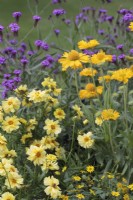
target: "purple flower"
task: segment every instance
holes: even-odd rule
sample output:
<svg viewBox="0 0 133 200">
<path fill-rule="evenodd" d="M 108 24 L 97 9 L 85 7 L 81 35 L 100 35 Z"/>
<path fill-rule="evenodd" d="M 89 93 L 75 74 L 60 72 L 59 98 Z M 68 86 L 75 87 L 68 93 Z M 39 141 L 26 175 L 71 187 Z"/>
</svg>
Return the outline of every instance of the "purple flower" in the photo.
<svg viewBox="0 0 133 200">
<path fill-rule="evenodd" d="M 104 35 L 105 31 L 101 29 L 99 30 L 98 31 L 99 36 L 100 35 Z"/>
<path fill-rule="evenodd" d="M 42 41 L 40 40 L 36 40 L 34 43 L 37 48 L 40 49 L 41 45 L 42 45 Z"/>
<path fill-rule="evenodd" d="M 117 59 L 117 56 L 116 55 L 112 55 L 112 62 L 115 63 L 116 63 Z"/>
<path fill-rule="evenodd" d="M 88 11 L 92 8 L 88 6 L 83 8 L 82 7 L 82 12 L 87 12 L 88 14 Z"/>
<path fill-rule="evenodd" d="M 61 0 L 52 0 L 52 4 L 62 3 L 61 2 Z"/>
<path fill-rule="evenodd" d="M 107 16 L 106 19 L 107 22 L 108 20 L 111 24 L 114 18 L 113 16 Z"/>
<path fill-rule="evenodd" d="M 16 23 L 11 23 L 9 26 L 9 28 L 12 30 L 10 31 L 14 33 L 14 36 L 17 36 L 18 32 L 20 28 L 20 26 Z"/>
<path fill-rule="evenodd" d="M 42 42 L 41 47 L 43 50 L 48 51 L 49 50 L 49 46 L 46 42 Z"/>
<path fill-rule="evenodd" d="M 133 20 L 133 15 L 129 13 L 127 14 L 125 14 L 122 19 L 123 19 L 124 22 L 129 22 Z"/>
<path fill-rule="evenodd" d="M 107 10 L 103 9 L 99 9 L 99 17 L 102 13 L 103 14 L 107 13 Z"/>
<path fill-rule="evenodd" d="M 34 55 L 36 53 L 33 51 L 29 51 L 26 53 L 30 56 Z"/>
<path fill-rule="evenodd" d="M 22 70 L 14 70 L 13 74 L 14 73 L 16 75 L 20 75 L 22 72 Z"/>
<path fill-rule="evenodd" d="M 24 66 L 29 63 L 29 60 L 25 58 L 22 58 L 20 61 L 23 65 Z"/>
<path fill-rule="evenodd" d="M 14 77 L 13 80 L 18 83 L 21 82 L 21 78 L 19 77 Z"/>
<path fill-rule="evenodd" d="M 10 79 L 8 78 L 11 77 L 11 74 L 4 74 L 4 78 L 6 79 Z"/>
<path fill-rule="evenodd" d="M 129 50 L 129 52 L 132 56 L 133 55 L 133 48 Z"/>
<path fill-rule="evenodd" d="M 55 29 L 54 32 L 56 35 L 57 37 L 60 33 L 60 30 L 59 29 Z"/>
<path fill-rule="evenodd" d="M 51 55 L 47 54 L 46 56 L 46 60 L 50 61 L 49 62 L 49 63 L 53 63 L 54 61 L 54 59 Z"/>
<path fill-rule="evenodd" d="M 0 26 L 0 31 L 1 33 L 4 29 L 4 28 L 1 24 Z"/>
<path fill-rule="evenodd" d="M 9 41 L 11 45 L 16 45 L 17 44 L 17 40 L 13 39 Z"/>
<path fill-rule="evenodd" d="M 63 9 L 54 9 L 52 13 L 53 13 L 53 15 L 57 16 L 57 17 L 66 13 L 67 12 Z"/>
<path fill-rule="evenodd" d="M 128 11 L 127 9 L 121 9 L 117 11 L 119 14 L 125 15 Z"/>
<path fill-rule="evenodd" d="M 18 22 L 20 17 L 22 16 L 22 13 L 18 11 L 19 12 L 13 12 L 12 15 L 16 20 L 16 22 Z"/>
<path fill-rule="evenodd" d="M 50 62 L 47 60 L 43 60 L 45 61 L 41 61 L 43 62 L 41 63 L 43 67 L 50 67 Z"/>
<path fill-rule="evenodd" d="M 37 15 L 36 15 L 34 16 L 33 17 L 34 23 L 34 27 L 36 27 L 38 23 L 41 19 L 41 17 Z"/>
<path fill-rule="evenodd" d="M 86 49 L 82 51 L 84 52 L 83 53 L 87 55 L 91 56 L 95 53 L 94 52 Z"/>
<path fill-rule="evenodd" d="M 125 58 L 125 54 L 122 54 L 118 56 L 119 61 L 120 60 L 124 60 Z"/>
<path fill-rule="evenodd" d="M 71 20 L 70 19 L 66 19 L 64 20 L 65 24 L 69 25 L 71 22 Z"/>
<path fill-rule="evenodd" d="M 0 65 L 4 65 L 6 61 L 7 60 L 3 57 L 0 57 Z"/>
<path fill-rule="evenodd" d="M 119 44 L 119 46 L 118 44 L 116 48 L 119 50 L 122 50 L 124 46 L 123 44 Z"/>
<path fill-rule="evenodd" d="M 26 50 L 27 46 L 23 41 L 21 44 L 21 47 L 25 50 Z"/>
</svg>

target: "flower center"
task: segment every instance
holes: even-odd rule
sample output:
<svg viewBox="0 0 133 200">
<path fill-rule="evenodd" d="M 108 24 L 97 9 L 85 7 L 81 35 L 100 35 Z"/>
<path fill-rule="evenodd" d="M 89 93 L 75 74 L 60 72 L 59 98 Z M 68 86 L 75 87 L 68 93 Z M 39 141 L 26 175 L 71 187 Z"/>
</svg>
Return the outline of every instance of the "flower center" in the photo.
<svg viewBox="0 0 133 200">
<path fill-rule="evenodd" d="M 9 100 L 8 105 L 11 105 L 12 103 L 12 101 L 10 101 Z"/>
<path fill-rule="evenodd" d="M 41 155 L 40 151 L 39 153 L 38 151 L 36 154 L 36 157 L 40 157 Z"/>
<path fill-rule="evenodd" d="M 13 123 L 13 121 L 11 120 L 7 122 L 9 123 L 7 124 L 12 125 Z"/>
<path fill-rule="evenodd" d="M 74 50 L 72 50 L 68 55 L 68 59 L 71 61 L 79 60 L 79 53 Z"/>
<path fill-rule="evenodd" d="M 51 129 L 54 130 L 55 129 L 55 125 L 51 125 Z"/>
<path fill-rule="evenodd" d="M 89 142 L 87 141 L 91 140 L 87 137 L 85 137 L 84 140 L 85 142 Z"/>
</svg>

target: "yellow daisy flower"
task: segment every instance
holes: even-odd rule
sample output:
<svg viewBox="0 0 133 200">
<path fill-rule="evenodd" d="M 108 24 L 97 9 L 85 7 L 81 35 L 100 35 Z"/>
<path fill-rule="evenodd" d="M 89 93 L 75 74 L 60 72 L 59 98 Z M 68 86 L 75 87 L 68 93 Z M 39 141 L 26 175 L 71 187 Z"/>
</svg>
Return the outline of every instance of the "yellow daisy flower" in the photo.
<svg viewBox="0 0 133 200">
<path fill-rule="evenodd" d="M 82 53 L 80 53 L 75 50 L 71 50 L 70 52 L 65 52 L 62 57 L 58 60 L 60 64 L 61 62 L 62 66 L 62 71 L 66 71 L 68 68 L 69 67 L 73 69 L 78 69 L 83 67 L 82 63 L 88 63 L 89 61 L 89 56 L 86 55 Z"/>
<path fill-rule="evenodd" d="M 5 119 L 4 121 L 3 119 L 2 125 L 2 129 L 8 133 L 12 133 L 11 132 L 16 130 L 20 128 L 19 127 L 20 123 L 18 118 L 16 117 L 18 116 L 14 116 L 10 117 L 8 115 Z"/>
</svg>

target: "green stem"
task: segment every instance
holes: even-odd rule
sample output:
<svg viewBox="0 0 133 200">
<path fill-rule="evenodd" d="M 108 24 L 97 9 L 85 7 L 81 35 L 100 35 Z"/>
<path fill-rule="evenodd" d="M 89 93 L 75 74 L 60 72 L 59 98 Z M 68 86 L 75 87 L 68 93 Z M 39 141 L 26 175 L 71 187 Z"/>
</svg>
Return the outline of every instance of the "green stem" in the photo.
<svg viewBox="0 0 133 200">
<path fill-rule="evenodd" d="M 74 141 L 75 131 L 75 125 L 76 123 L 74 119 L 73 129 L 72 136 L 72 140 L 71 144 L 70 151 L 66 159 L 66 163 L 67 161 L 71 155 L 71 154 L 73 150 Z"/>
<path fill-rule="evenodd" d="M 126 130 L 128 130 L 128 126 L 127 117 L 127 102 L 128 88 L 128 84 L 124 85 L 124 91 L 123 95 L 124 99 L 124 108 L 125 120 Z"/>
</svg>

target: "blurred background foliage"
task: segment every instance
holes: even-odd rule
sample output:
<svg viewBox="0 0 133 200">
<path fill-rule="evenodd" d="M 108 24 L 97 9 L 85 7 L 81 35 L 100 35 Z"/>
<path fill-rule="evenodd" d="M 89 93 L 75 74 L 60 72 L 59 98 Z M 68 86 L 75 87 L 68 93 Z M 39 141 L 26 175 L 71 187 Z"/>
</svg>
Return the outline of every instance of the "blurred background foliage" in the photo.
<svg viewBox="0 0 133 200">
<path fill-rule="evenodd" d="M 22 12 L 22 16 L 20 20 L 19 24 L 21 28 L 19 35 L 20 38 L 25 37 L 25 40 L 29 40 L 32 41 L 39 38 L 42 39 L 46 40 L 51 42 L 55 40 L 55 41 L 58 40 L 58 44 L 60 43 L 59 38 L 56 38 L 54 34 L 54 29 L 60 29 L 61 31 L 60 37 L 64 37 L 69 30 L 68 30 L 67 26 L 63 23 L 59 23 L 62 19 L 63 17 L 68 18 L 74 21 L 76 15 L 81 12 L 81 8 L 87 6 L 91 6 L 97 8 L 97 9 L 104 8 L 108 10 L 108 14 L 112 15 L 116 14 L 118 9 L 123 8 L 131 9 L 133 6 L 133 2 L 130 0 L 112 0 L 112 3 L 103 3 L 102 0 L 67 0 L 67 3 L 57 4 L 52 5 L 51 0 L 38 0 L 38 6 L 35 2 L 35 0 L 1 0 L 0 5 L 0 24 L 7 28 L 10 23 L 14 21 L 12 17 L 12 12 L 17 11 L 18 11 Z M 52 14 L 52 10 L 58 7 L 63 8 L 67 11 L 66 15 L 62 17 L 58 20 L 54 17 L 53 20 L 49 20 L 49 16 Z M 42 19 L 39 23 L 38 27 L 36 29 L 32 29 L 33 27 L 33 23 L 32 16 L 34 15 L 39 15 L 43 18 Z M 28 37 L 26 37 L 26 34 L 28 34 Z"/>
</svg>

